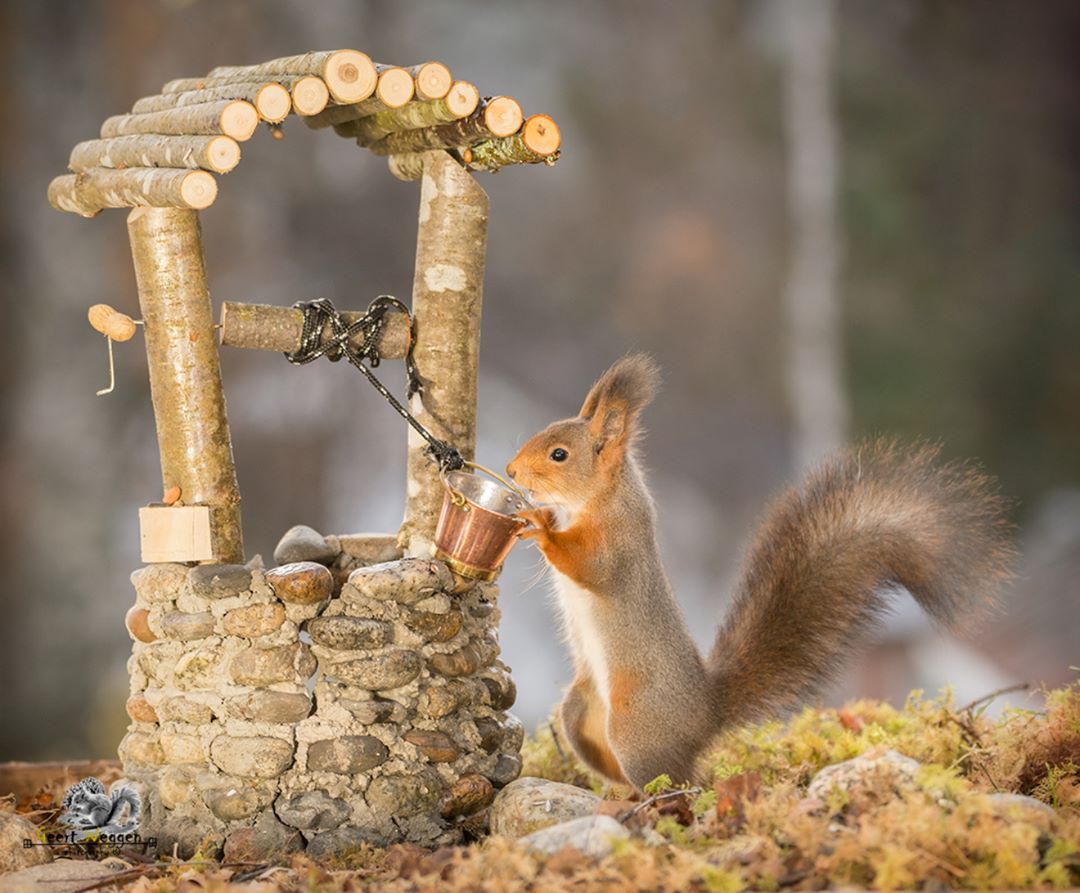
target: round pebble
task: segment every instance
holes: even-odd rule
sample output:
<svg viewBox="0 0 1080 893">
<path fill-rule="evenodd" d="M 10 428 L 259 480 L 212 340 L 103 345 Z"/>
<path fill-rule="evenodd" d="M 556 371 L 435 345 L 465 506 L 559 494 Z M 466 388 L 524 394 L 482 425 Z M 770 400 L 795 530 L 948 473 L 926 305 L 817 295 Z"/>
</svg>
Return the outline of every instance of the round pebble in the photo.
<svg viewBox="0 0 1080 893">
<path fill-rule="evenodd" d="M 324 566 L 308 560 L 284 565 L 268 570 L 265 574 L 266 581 L 271 587 L 278 598 L 285 602 L 308 605 L 316 604 L 330 597 L 334 583 L 332 573 Z"/>
</svg>

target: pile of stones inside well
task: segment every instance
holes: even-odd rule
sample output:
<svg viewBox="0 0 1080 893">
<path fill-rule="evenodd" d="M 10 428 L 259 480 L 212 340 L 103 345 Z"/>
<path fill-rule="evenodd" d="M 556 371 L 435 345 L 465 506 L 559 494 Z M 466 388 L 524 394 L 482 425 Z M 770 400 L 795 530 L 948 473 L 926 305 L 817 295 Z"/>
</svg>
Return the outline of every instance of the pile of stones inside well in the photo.
<svg viewBox="0 0 1080 893">
<path fill-rule="evenodd" d="M 137 598 L 125 621 L 132 636 L 130 726 L 120 748 L 126 776 L 144 793 L 143 834 L 158 837 L 158 849 L 188 853 L 215 843 L 229 859 L 257 859 L 303 848 L 313 855 L 341 852 L 365 842 L 379 845 L 404 840 L 430 845 L 460 840 L 463 826 L 479 821 L 497 790 L 520 772 L 521 722 L 506 712 L 516 695 L 507 667 L 498 660 L 496 584 L 467 581 L 433 559 L 402 558 L 391 536 L 322 537 L 308 528 L 293 528 L 274 551 L 278 567 L 154 564 L 132 574 Z"/>
</svg>

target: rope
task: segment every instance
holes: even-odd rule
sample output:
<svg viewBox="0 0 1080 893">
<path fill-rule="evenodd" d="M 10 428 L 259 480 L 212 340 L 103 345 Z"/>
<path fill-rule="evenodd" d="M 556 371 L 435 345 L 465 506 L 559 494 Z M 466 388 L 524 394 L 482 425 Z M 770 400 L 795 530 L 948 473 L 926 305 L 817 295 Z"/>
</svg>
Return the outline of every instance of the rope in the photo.
<svg viewBox="0 0 1080 893">
<path fill-rule="evenodd" d="M 454 446 L 437 438 L 420 423 L 388 390 L 368 368 L 377 368 L 381 361 L 377 345 L 385 329 L 387 312 L 392 310 L 409 315 L 408 307 L 394 297 L 382 294 L 372 301 L 364 315 L 349 324 L 327 298 L 293 304 L 304 313 L 302 333 L 298 350 L 284 354 L 291 364 L 303 365 L 325 356 L 334 363 L 344 357 L 365 377 L 387 402 L 428 444 L 426 451 L 444 473 L 465 467 L 465 460 Z M 409 347 L 405 359 L 407 378 L 407 400 L 415 394 L 423 395 L 423 384 L 413 356 L 413 346 L 415 342 L 415 322 L 411 322 Z M 356 348 L 349 342 L 359 333 L 363 333 L 363 343 Z M 333 334 L 322 342 L 322 334 L 328 322 Z"/>
</svg>

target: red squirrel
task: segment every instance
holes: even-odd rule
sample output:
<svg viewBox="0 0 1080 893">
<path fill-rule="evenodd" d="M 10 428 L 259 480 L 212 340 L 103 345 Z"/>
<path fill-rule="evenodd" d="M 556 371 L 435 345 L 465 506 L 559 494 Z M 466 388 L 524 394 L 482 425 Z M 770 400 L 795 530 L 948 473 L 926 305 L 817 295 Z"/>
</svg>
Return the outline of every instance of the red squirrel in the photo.
<svg viewBox="0 0 1080 893">
<path fill-rule="evenodd" d="M 592 387 L 577 417 L 555 422 L 530 439 L 507 466 L 507 474 L 544 506 L 519 513 L 531 524 L 521 535 L 535 541 L 553 570 L 560 610 L 577 672 L 558 709 L 562 730 L 580 759 L 605 777 L 639 788 L 665 772 L 676 782 L 701 781 L 707 768 L 700 765 L 711 741 L 724 730 L 792 707 L 819 688 L 877 624 L 897 587 L 904 587 L 933 619 L 954 630 L 979 612 L 1009 575 L 1013 553 L 1001 501 L 987 478 L 964 465 L 936 463 L 937 448 L 922 445 L 905 450 L 887 440 L 865 444 L 826 460 L 800 488 L 787 490 L 769 509 L 749 548 L 731 608 L 707 657 L 694 644 L 665 573 L 655 535 L 655 511 L 637 451 L 641 413 L 658 389 L 659 371 L 649 356 L 631 355 L 614 364 Z"/>
</svg>

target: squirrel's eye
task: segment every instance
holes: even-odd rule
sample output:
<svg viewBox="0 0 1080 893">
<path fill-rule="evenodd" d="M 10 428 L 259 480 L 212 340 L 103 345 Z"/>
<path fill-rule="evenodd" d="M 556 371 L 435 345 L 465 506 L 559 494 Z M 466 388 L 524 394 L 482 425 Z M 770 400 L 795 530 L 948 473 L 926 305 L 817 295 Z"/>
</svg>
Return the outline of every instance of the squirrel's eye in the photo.
<svg viewBox="0 0 1080 893">
<path fill-rule="evenodd" d="M 551 451 L 550 458 L 556 462 L 564 462 L 568 457 L 568 451 L 561 447 Z"/>
</svg>

